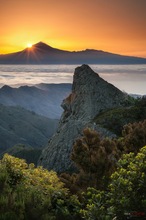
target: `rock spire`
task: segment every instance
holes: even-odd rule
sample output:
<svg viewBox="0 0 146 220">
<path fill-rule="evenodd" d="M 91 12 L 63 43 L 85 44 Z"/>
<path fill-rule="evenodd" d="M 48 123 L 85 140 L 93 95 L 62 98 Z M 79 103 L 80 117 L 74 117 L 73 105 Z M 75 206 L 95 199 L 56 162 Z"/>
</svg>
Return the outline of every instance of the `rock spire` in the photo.
<svg viewBox="0 0 146 220">
<path fill-rule="evenodd" d="M 92 121 L 96 115 L 105 110 L 124 105 L 127 96 L 114 86 L 104 80 L 87 65 L 83 65 L 76 68 L 74 74 L 73 80 L 72 91 L 70 95 L 65 99 L 63 101 L 61 105 L 64 111 L 61 117 L 57 131 L 49 142 L 48 147 L 44 149 L 40 158 L 39 164 L 48 169 L 52 169 L 58 172 L 63 172 L 72 169 L 73 165 L 72 161 L 70 160 L 70 156 L 73 144 L 75 139 L 82 135 L 82 130 L 90 124 L 92 128 Z"/>
</svg>

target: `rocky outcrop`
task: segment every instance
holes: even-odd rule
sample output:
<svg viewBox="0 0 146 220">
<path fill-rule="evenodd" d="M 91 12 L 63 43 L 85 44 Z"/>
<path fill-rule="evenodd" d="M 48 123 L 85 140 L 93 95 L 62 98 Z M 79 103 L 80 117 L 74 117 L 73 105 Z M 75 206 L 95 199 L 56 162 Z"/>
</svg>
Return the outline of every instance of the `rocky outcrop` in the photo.
<svg viewBox="0 0 146 220">
<path fill-rule="evenodd" d="M 78 137 L 82 135 L 82 131 L 86 126 L 100 128 L 91 122 L 97 114 L 104 110 L 110 109 L 116 107 L 124 105 L 126 101 L 127 96 L 118 89 L 104 80 L 87 65 L 82 65 L 81 67 L 77 67 L 74 74 L 72 90 L 71 94 L 63 101 L 61 106 L 64 110 L 63 114 L 62 114 L 57 132 L 55 134 L 49 142 L 48 147 L 44 149 L 41 156 L 39 160 L 39 164 L 48 169 L 52 169 L 56 171 L 61 172 L 66 171 L 71 169 L 73 165 L 70 159 L 70 155 L 72 148 L 74 140 Z"/>
</svg>

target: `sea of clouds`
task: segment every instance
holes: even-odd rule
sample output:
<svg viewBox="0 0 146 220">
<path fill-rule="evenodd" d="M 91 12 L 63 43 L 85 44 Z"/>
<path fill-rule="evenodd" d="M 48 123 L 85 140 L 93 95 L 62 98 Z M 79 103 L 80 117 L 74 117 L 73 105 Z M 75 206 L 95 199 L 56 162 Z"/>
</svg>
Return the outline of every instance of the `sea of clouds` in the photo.
<svg viewBox="0 0 146 220">
<path fill-rule="evenodd" d="M 78 65 L 0 65 L 0 88 L 4 85 L 8 85 L 14 87 L 18 87 L 22 85 L 33 85 L 41 83 L 72 83 L 73 79 L 73 74 L 75 69 Z M 146 65 L 90 65 L 91 68 L 101 76 L 105 80 L 119 88 L 119 89 L 128 93 L 138 94 L 142 94 L 142 95 L 146 94 Z"/>
</svg>

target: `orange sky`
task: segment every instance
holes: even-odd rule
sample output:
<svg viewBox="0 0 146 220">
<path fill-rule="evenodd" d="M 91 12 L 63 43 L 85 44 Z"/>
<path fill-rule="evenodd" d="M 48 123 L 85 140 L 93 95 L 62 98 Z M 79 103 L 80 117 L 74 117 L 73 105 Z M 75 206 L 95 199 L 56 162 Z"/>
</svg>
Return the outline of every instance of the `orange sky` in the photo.
<svg viewBox="0 0 146 220">
<path fill-rule="evenodd" d="M 79 50 L 89 48 L 99 49 L 116 53 L 145 57 L 146 57 L 146 0 L 0 0 L 0 54 L 18 51 L 27 47 L 27 43 L 31 43 L 33 44 L 42 41 L 53 47 L 69 50 Z"/>
</svg>

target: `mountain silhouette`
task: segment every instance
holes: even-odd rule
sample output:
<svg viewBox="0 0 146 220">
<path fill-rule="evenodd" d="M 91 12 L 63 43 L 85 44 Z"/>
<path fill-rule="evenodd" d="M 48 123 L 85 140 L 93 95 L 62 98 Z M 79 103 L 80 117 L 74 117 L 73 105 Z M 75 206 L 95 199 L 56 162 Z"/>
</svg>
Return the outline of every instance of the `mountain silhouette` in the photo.
<svg viewBox="0 0 146 220">
<path fill-rule="evenodd" d="M 146 64 L 146 59 L 137 57 L 118 55 L 120 54 L 115 54 L 103 51 L 102 50 L 88 49 L 80 51 L 72 51 L 72 52 L 55 48 L 52 47 L 42 42 L 35 43 L 31 48 L 27 48 L 19 52 L 2 55 L 0 55 L 0 64 L 80 64 L 84 63 L 93 64 Z"/>
<path fill-rule="evenodd" d="M 44 52 L 49 52 L 47 53 L 52 52 L 63 52 L 63 50 L 60 50 L 52 47 L 48 45 L 47 44 L 40 41 L 40 42 L 37 43 L 32 46 L 34 50 L 36 50 Z"/>
</svg>

